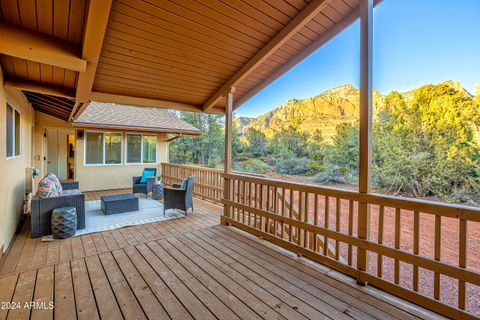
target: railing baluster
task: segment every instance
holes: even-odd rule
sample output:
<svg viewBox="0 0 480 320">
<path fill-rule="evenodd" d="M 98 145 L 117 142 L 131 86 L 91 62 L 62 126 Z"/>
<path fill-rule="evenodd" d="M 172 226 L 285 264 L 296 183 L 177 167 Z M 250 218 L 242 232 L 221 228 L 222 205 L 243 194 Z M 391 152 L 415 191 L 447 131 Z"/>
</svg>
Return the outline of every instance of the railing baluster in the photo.
<svg viewBox="0 0 480 320">
<path fill-rule="evenodd" d="M 306 191 L 303 196 L 303 217 L 302 221 L 306 223 L 308 222 L 308 195 L 309 195 Z M 302 229 L 303 237 L 303 246 L 306 247 L 308 246 L 308 235 L 310 233 L 306 231 L 308 230 Z"/>
<path fill-rule="evenodd" d="M 244 180 L 243 182 L 243 190 L 242 194 L 243 202 L 241 202 L 245 205 L 247 205 L 247 197 L 246 193 L 247 189 L 247 184 Z M 245 210 L 242 210 L 242 223 L 245 224 Z"/>
<path fill-rule="evenodd" d="M 340 231 L 341 227 L 341 199 L 337 197 L 336 200 L 336 214 L 335 229 L 338 233 Z M 337 239 L 335 242 L 335 259 L 338 260 L 339 260 L 340 254 L 340 243 Z"/>
<path fill-rule="evenodd" d="M 297 220 L 299 221 L 303 221 L 305 212 L 305 209 L 304 192 L 299 191 L 299 207 L 298 205 L 299 210 Z M 303 236 L 304 232 L 303 228 L 297 227 L 296 228 L 297 244 L 303 246 L 305 245 Z"/>
<path fill-rule="evenodd" d="M 282 216 L 285 216 L 285 188 L 282 188 L 282 199 L 281 212 Z M 284 228 L 285 226 L 283 220 L 281 223 L 281 238 L 284 239 Z"/>
<path fill-rule="evenodd" d="M 400 249 L 400 245 L 401 227 L 401 210 L 398 208 L 396 208 L 395 213 L 395 247 L 396 249 Z M 400 278 L 400 261 L 397 259 L 395 259 L 394 270 L 394 280 L 395 284 L 399 284 Z"/>
<path fill-rule="evenodd" d="M 249 205 L 250 207 L 254 207 L 254 201 L 252 205 L 252 184 L 253 183 L 249 182 L 249 188 L 248 186 L 249 192 Z M 252 214 L 250 210 L 248 213 L 248 225 L 250 226 L 252 225 L 251 220 L 251 218 Z"/>
<path fill-rule="evenodd" d="M 378 233 L 378 242 L 379 244 L 383 244 L 384 224 L 384 206 L 380 206 L 379 208 L 379 212 Z M 383 274 L 383 256 L 380 254 L 378 254 L 377 265 L 377 277 L 382 278 Z"/>
<path fill-rule="evenodd" d="M 325 210 L 324 223 L 324 227 L 328 229 L 329 227 L 329 196 L 325 196 Z M 323 253 L 324 255 L 328 255 L 328 237 L 326 236 L 324 236 L 324 244 Z"/>
<path fill-rule="evenodd" d="M 238 203 L 239 201 L 239 194 L 238 196 L 239 185 L 240 181 L 238 180 L 234 180 L 233 198 L 234 199 L 235 199 L 234 201 Z M 237 207 L 235 210 L 236 214 L 236 220 L 239 221 L 240 221 L 240 211 Z"/>
<path fill-rule="evenodd" d="M 413 253 L 417 255 L 419 254 L 420 240 L 419 236 L 420 232 L 420 218 L 419 213 L 418 211 L 414 211 L 414 224 L 413 245 Z M 413 265 L 413 290 L 418 293 L 419 272 L 419 270 L 417 265 Z"/>
<path fill-rule="evenodd" d="M 318 226 L 318 213 L 319 215 L 318 208 L 318 194 L 315 193 L 314 198 L 314 225 L 317 226 Z M 313 250 L 316 252 L 318 252 L 318 234 L 316 233 L 314 233 L 313 242 Z"/>
<path fill-rule="evenodd" d="M 290 198 L 289 207 L 289 218 L 292 218 L 293 216 L 293 189 L 290 189 L 290 195 L 289 193 Z M 292 227 L 289 223 L 289 242 L 292 242 Z"/>
<path fill-rule="evenodd" d="M 350 200 L 349 203 L 349 210 L 348 233 L 351 237 L 353 234 L 353 229 L 354 209 L 354 204 L 353 200 Z M 352 253 L 352 246 L 349 242 L 348 247 L 348 265 L 352 266 L 352 262 L 353 258 Z"/>
<path fill-rule="evenodd" d="M 467 221 L 463 219 L 459 219 L 459 268 L 466 268 L 467 256 Z M 466 288 L 464 280 L 459 280 L 458 287 L 458 307 L 464 311 L 466 307 Z"/>
<path fill-rule="evenodd" d="M 304 230 L 304 239 L 305 247 L 312 249 L 313 242 L 312 237 L 313 233 L 306 230 Z M 310 204 L 309 197 L 309 193 L 306 192 L 305 195 L 305 213 L 304 222 L 308 224 L 309 224 L 310 221 L 309 216 L 309 208 Z"/>
<path fill-rule="evenodd" d="M 273 212 L 278 215 L 279 214 L 278 209 L 278 203 L 277 194 L 278 190 L 276 186 L 273 188 L 272 195 L 272 200 L 273 204 L 272 209 Z M 278 222 L 278 221 L 276 218 L 273 223 L 273 234 L 277 236 Z"/>
<path fill-rule="evenodd" d="M 435 215 L 435 241 L 434 258 L 435 260 L 440 261 L 441 255 L 441 216 L 437 215 Z M 438 300 L 440 299 L 440 274 L 436 272 L 434 274 L 434 298 Z"/>
</svg>

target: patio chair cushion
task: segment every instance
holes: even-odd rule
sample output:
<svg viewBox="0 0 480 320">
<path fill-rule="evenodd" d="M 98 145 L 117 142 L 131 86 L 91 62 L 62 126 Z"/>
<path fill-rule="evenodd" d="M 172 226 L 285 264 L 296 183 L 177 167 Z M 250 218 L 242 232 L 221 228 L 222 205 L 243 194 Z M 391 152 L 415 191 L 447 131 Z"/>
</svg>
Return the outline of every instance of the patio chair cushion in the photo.
<svg viewBox="0 0 480 320">
<path fill-rule="evenodd" d="M 140 181 L 141 184 L 146 184 L 147 182 L 147 178 L 155 176 L 155 172 L 151 170 L 143 170 L 142 175 Z"/>
<path fill-rule="evenodd" d="M 181 185 L 181 189 L 186 189 L 188 178 L 186 178 L 182 181 Z"/>
<path fill-rule="evenodd" d="M 44 198 L 49 198 L 58 197 L 59 195 L 58 189 L 56 185 L 53 180 L 47 177 L 45 177 L 39 182 L 37 190 L 39 198 L 46 199 Z"/>
<path fill-rule="evenodd" d="M 55 185 L 57 188 L 59 194 L 62 194 L 63 190 L 63 188 L 58 178 L 55 174 L 50 172 L 51 173 L 47 173 L 46 177 L 52 180 Z"/>
</svg>

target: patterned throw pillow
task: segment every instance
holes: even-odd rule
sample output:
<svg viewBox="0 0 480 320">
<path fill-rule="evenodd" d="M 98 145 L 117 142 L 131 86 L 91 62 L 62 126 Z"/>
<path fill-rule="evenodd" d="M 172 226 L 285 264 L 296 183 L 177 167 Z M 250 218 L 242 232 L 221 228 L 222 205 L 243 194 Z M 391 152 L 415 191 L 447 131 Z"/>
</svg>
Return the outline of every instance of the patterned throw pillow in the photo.
<svg viewBox="0 0 480 320">
<path fill-rule="evenodd" d="M 39 182 L 38 189 L 38 196 L 43 199 L 46 198 L 58 197 L 59 195 L 58 189 L 57 189 L 56 185 L 53 180 L 47 177 L 45 177 Z"/>
<path fill-rule="evenodd" d="M 59 180 L 55 174 L 53 173 L 46 173 L 48 174 L 44 177 L 51 179 L 55 185 L 59 194 L 59 195 L 63 193 L 63 189 L 61 184 Z"/>
</svg>

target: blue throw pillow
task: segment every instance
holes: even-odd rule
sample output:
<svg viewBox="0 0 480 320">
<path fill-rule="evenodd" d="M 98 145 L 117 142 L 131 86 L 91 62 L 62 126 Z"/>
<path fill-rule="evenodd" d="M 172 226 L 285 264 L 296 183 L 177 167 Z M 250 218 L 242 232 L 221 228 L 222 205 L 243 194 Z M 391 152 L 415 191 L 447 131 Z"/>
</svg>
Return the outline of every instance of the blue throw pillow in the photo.
<svg viewBox="0 0 480 320">
<path fill-rule="evenodd" d="M 186 178 L 182 181 L 181 188 L 182 189 L 184 189 L 185 191 L 187 184 L 187 182 L 188 178 Z"/>
<path fill-rule="evenodd" d="M 141 176 L 140 183 L 142 184 L 146 184 L 147 182 L 147 178 L 149 177 L 153 177 L 155 174 L 155 172 L 150 170 L 144 170 L 142 173 L 142 178 Z"/>
</svg>

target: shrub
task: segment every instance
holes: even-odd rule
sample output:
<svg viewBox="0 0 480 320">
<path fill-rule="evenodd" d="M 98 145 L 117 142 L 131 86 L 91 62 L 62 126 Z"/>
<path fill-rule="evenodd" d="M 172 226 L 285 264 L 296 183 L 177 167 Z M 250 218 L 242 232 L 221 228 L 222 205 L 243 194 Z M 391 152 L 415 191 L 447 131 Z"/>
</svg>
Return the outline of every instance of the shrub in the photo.
<svg viewBox="0 0 480 320">
<path fill-rule="evenodd" d="M 263 162 L 257 159 L 252 159 L 245 161 L 243 164 L 243 171 L 244 171 L 257 174 L 262 174 L 266 173 L 269 169 L 269 166 Z"/>
<path fill-rule="evenodd" d="M 323 171 L 319 172 L 315 177 L 315 182 L 326 184 L 345 183 L 347 182 L 345 178 L 341 173 L 338 166 L 326 166 Z"/>
<path fill-rule="evenodd" d="M 279 160 L 276 166 L 276 170 L 278 173 L 290 175 L 302 175 L 308 173 L 311 169 L 311 167 L 308 159 L 304 158 L 290 158 L 288 159 L 283 159 Z"/>
</svg>

